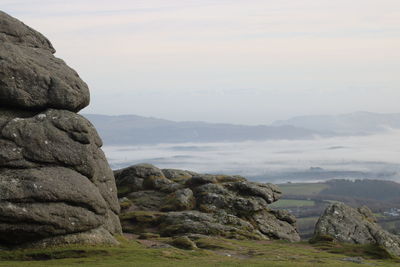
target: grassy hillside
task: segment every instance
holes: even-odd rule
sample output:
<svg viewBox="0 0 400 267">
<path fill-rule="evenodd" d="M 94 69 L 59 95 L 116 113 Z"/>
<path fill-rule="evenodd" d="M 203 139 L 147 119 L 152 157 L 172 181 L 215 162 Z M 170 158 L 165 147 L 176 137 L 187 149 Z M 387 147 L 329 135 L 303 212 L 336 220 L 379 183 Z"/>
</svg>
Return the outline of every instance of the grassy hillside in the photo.
<svg viewBox="0 0 400 267">
<path fill-rule="evenodd" d="M 288 243 L 280 241 L 242 241 L 217 238 L 204 238 L 196 241 L 197 246 L 201 248 L 192 251 L 179 249 L 165 246 L 171 240 L 158 238 L 151 240 L 123 240 L 120 247 L 88 247 L 74 246 L 62 248 L 41 250 L 24 250 L 9 252 L 0 250 L 0 266 L 9 267 L 76 266 L 94 266 L 98 267 L 105 266 L 121 267 L 132 266 L 227 266 L 294 266 L 298 267 L 323 266 L 339 267 L 346 266 L 359 266 L 360 264 L 351 262 L 362 256 L 362 262 L 370 265 L 383 266 L 399 266 L 400 260 L 391 258 L 378 248 L 367 246 L 345 245 L 322 243 L 312 245 L 307 243 Z"/>
</svg>

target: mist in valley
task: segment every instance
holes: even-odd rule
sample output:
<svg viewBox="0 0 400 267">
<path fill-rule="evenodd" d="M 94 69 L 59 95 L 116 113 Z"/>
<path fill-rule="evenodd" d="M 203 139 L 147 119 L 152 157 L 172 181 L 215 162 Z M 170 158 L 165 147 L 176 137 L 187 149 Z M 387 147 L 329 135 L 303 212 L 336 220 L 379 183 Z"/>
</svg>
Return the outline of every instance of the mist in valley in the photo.
<svg viewBox="0 0 400 267">
<path fill-rule="evenodd" d="M 113 169 L 117 169 L 140 163 L 150 163 L 162 168 L 171 168 L 184 169 L 202 173 L 211 173 L 238 174 L 257 181 L 278 183 L 295 182 L 314 182 L 338 178 L 353 179 L 378 179 L 400 181 L 400 156 L 400 130 L 391 130 L 384 133 L 364 136 L 349 136 L 326 138 L 317 138 L 305 140 L 279 140 L 257 141 L 212 143 L 190 143 L 120 146 L 105 146 L 104 149 Z"/>
</svg>

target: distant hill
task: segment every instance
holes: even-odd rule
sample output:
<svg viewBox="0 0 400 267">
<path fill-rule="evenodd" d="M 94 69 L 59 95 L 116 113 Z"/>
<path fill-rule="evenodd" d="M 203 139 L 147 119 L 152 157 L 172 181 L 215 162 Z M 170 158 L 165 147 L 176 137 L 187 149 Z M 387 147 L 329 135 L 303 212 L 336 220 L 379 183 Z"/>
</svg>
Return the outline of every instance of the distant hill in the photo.
<svg viewBox="0 0 400 267">
<path fill-rule="evenodd" d="M 275 122 L 271 125 L 265 125 L 251 126 L 230 124 L 197 122 L 197 121 L 178 122 L 162 119 L 132 115 L 119 115 L 115 116 L 92 114 L 84 114 L 95 126 L 107 145 L 125 145 L 171 143 L 200 142 L 235 142 L 253 140 L 272 140 L 285 139 L 289 140 L 300 139 L 309 139 L 317 136 L 356 135 L 364 135 L 382 132 L 388 129 L 400 129 L 400 113 L 388 114 L 382 114 L 366 112 L 356 112 L 351 114 L 333 115 L 302 116 Z"/>
<path fill-rule="evenodd" d="M 319 134 L 318 131 L 310 130 L 292 126 L 267 126 L 263 125 L 257 126 L 250 126 L 227 124 L 219 124 L 200 122 L 177 122 L 154 118 L 144 117 L 133 115 L 123 115 L 115 116 L 91 114 L 83 114 L 87 118 L 94 124 L 106 145 L 126 145 L 147 144 L 170 143 L 199 142 L 232 142 L 252 140 L 293 139 L 307 139 Z"/>
<path fill-rule="evenodd" d="M 367 112 L 355 112 L 355 113 L 336 115 L 299 116 L 286 120 L 277 121 L 272 124 L 274 126 L 279 126 L 290 125 L 296 127 L 304 128 L 316 131 L 340 134 L 350 134 L 352 135 L 376 133 L 384 131 L 389 128 L 397 129 L 400 128 L 400 113 L 387 114 L 383 114 Z"/>
</svg>

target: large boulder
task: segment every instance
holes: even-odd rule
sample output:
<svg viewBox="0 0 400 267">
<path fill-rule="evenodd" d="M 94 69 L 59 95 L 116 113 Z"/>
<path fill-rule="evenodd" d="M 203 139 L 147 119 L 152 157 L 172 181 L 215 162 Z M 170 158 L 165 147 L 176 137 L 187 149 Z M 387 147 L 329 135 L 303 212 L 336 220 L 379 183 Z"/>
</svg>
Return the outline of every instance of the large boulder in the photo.
<svg viewBox="0 0 400 267">
<path fill-rule="evenodd" d="M 89 92 L 86 85 L 73 70 L 68 67 L 63 61 L 52 56 L 55 51 L 51 44 L 44 36 L 15 19 L 0 11 L 0 194 L 0 246 L 40 246 L 75 243 L 96 244 L 100 243 L 115 244 L 116 240 L 113 235 L 121 233 L 121 229 L 118 216 L 120 210 L 114 176 L 101 149 L 102 142 L 92 124 L 84 118 L 74 112 L 86 106 L 89 101 Z"/>
<path fill-rule="evenodd" d="M 0 41 L 1 45 L 0 52 L 0 106 L 6 106 L 16 108 L 34 110 L 44 110 L 48 108 L 64 109 L 76 112 L 88 105 L 90 99 L 88 87 L 79 77 L 75 71 L 66 65 L 64 61 L 54 56 L 55 51 L 52 45 L 44 36 L 16 19 L 11 17 L 5 13 L 0 11 Z"/>
<path fill-rule="evenodd" d="M 400 237 L 387 232 L 378 225 L 371 211 L 367 207 L 363 207 L 356 209 L 353 208 L 341 203 L 334 203 L 329 206 L 317 222 L 313 239 L 316 240 L 332 239 L 341 242 L 356 244 L 374 244 L 380 246 L 393 255 L 400 256 Z"/>
<path fill-rule="evenodd" d="M 271 210 L 268 205 L 278 200 L 282 194 L 275 185 L 250 182 L 240 176 L 215 175 L 201 174 L 187 171 L 166 169 L 161 170 L 150 164 L 139 164 L 120 170 L 115 171 L 115 175 L 122 209 L 121 216 L 122 226 L 124 231 L 142 235 L 150 232 L 172 237 L 187 235 L 210 235 L 241 239 L 279 239 L 293 241 L 299 241 L 299 236 L 295 226 L 297 220 L 287 212 Z"/>
</svg>

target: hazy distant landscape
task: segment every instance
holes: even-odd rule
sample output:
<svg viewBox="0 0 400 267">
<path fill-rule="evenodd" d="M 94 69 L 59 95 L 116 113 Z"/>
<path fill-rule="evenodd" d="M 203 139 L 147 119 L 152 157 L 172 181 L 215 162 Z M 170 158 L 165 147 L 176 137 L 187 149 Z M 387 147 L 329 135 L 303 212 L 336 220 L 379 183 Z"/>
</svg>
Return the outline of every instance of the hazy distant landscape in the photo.
<svg viewBox="0 0 400 267">
<path fill-rule="evenodd" d="M 351 114 L 335 116 L 319 116 L 301 117 L 275 123 L 271 126 L 248 126 L 225 124 L 214 124 L 199 122 L 177 122 L 137 116 L 117 116 L 87 115 L 95 125 L 105 142 L 104 149 L 112 167 L 116 169 L 143 162 L 151 163 L 163 168 L 175 168 L 186 169 L 204 173 L 240 174 L 254 180 L 281 183 L 290 181 L 305 182 L 323 181 L 337 178 L 356 179 L 379 179 L 400 181 L 399 153 L 400 141 L 400 114 L 379 114 L 359 112 Z M 329 122 L 330 127 L 324 132 L 324 123 Z"/>
<path fill-rule="evenodd" d="M 86 117 L 95 125 L 102 137 L 105 143 L 109 145 L 133 145 L 169 143 L 183 143 L 194 142 L 198 143 L 209 142 L 235 142 L 253 140 L 301 139 L 309 139 L 320 133 L 319 131 L 305 129 L 300 127 L 295 127 L 288 125 L 276 126 L 262 125 L 252 126 L 232 124 L 198 122 L 194 121 L 178 122 L 161 119 L 144 117 L 133 115 L 125 115 L 115 116 L 87 114 Z"/>
<path fill-rule="evenodd" d="M 122 115 L 116 116 L 92 114 L 84 114 L 96 127 L 101 135 L 106 145 L 133 145 L 169 143 L 180 143 L 229 142 L 253 141 L 274 140 L 286 140 L 313 139 L 321 137 L 347 136 L 360 135 L 368 135 L 387 132 L 392 129 L 400 129 L 400 113 L 388 114 L 384 114 L 365 112 L 355 112 L 355 113 L 336 115 L 305 116 L 297 117 L 282 121 L 276 121 L 269 125 L 247 125 L 220 123 L 210 123 L 194 121 L 177 122 L 163 119 L 133 115 Z"/>
<path fill-rule="evenodd" d="M 276 209 L 288 210 L 297 217 L 301 238 L 308 239 L 313 236 L 315 225 L 319 217 L 332 202 L 340 201 L 355 207 L 366 205 L 376 214 L 379 224 L 386 230 L 396 234 L 400 233 L 399 201 L 400 195 L 399 184 L 388 181 L 400 182 L 400 114 L 380 114 L 364 112 L 358 112 L 349 114 L 294 117 L 284 121 L 275 121 L 272 125 L 252 126 L 195 122 L 177 122 L 137 116 L 117 116 L 87 115 L 97 127 L 105 142 L 104 150 L 113 169 L 117 169 L 140 163 L 151 163 L 161 168 L 174 168 L 214 174 L 239 174 L 253 181 L 277 183 L 284 193 L 282 199 L 271 205 Z"/>
<path fill-rule="evenodd" d="M 71 266 L 157 267 L 216 266 L 282 266 L 287 267 L 400 266 L 400 111 L 399 107 L 400 1 L 268 1 L 262 0 L 152 1 L 109 1 L 1 0 L 0 23 L 0 267 Z"/>
</svg>

